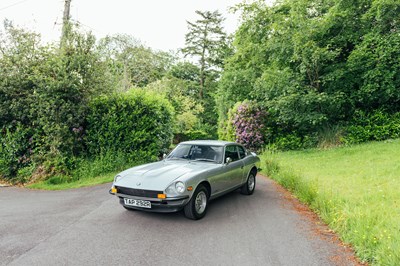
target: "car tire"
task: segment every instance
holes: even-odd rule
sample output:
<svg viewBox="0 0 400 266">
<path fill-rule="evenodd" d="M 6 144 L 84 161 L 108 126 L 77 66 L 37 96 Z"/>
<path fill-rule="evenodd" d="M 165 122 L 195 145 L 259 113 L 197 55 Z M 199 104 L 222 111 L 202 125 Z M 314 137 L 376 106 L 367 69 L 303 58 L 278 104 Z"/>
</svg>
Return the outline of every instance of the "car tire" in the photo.
<svg viewBox="0 0 400 266">
<path fill-rule="evenodd" d="M 251 171 L 247 179 L 245 184 L 241 187 L 241 193 L 245 195 L 252 195 L 254 192 L 256 184 L 256 173 Z"/>
<path fill-rule="evenodd" d="M 203 218 L 206 214 L 208 206 L 209 193 L 206 187 L 202 185 L 199 185 L 193 194 L 191 200 L 185 205 L 184 209 L 184 213 L 186 217 L 193 220 L 197 220 Z"/>
</svg>

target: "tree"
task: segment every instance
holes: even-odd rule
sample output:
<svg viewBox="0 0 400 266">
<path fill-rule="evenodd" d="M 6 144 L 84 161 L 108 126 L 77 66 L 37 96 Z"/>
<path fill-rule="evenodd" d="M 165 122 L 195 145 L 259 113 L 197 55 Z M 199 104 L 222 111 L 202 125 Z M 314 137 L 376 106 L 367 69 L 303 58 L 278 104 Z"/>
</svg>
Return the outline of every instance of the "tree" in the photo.
<svg viewBox="0 0 400 266">
<path fill-rule="evenodd" d="M 199 78 L 199 82 L 200 86 L 199 91 L 199 98 L 203 100 L 205 93 L 206 81 L 208 72 L 218 70 L 222 67 L 223 61 L 223 55 L 226 54 L 227 44 L 227 38 L 222 26 L 222 23 L 224 19 L 221 14 L 217 11 L 212 12 L 208 11 L 195 11 L 201 18 L 195 22 L 188 22 L 188 32 L 185 36 L 185 46 L 182 50 L 185 56 L 191 56 L 198 59 L 198 64 L 200 69 Z"/>
<path fill-rule="evenodd" d="M 122 34 L 118 34 L 113 36 L 107 36 L 99 41 L 99 49 L 105 61 L 108 62 L 109 68 L 109 75 L 114 81 L 116 89 L 121 91 L 126 91 L 132 87 L 144 87 L 150 83 L 160 79 L 165 75 L 175 58 L 170 53 L 159 51 L 155 51 L 150 48 L 145 46 L 138 40 L 131 36 Z"/>
<path fill-rule="evenodd" d="M 199 104 L 194 96 L 190 91 L 191 83 L 190 81 L 173 77 L 165 77 L 161 79 L 146 86 L 146 90 L 152 91 L 158 95 L 163 95 L 171 103 L 174 108 L 176 119 L 175 127 L 173 129 L 175 134 L 181 134 L 196 129 L 200 121 L 200 115 L 203 113 L 204 109 L 201 104 Z"/>
<path fill-rule="evenodd" d="M 4 33 L 0 33 L 0 96 L 0 171 L 10 169 L 5 171 L 7 176 L 14 176 L 22 167 L 26 167 L 30 164 L 38 166 L 45 165 L 49 172 L 68 170 L 68 161 L 75 155 L 81 155 L 85 147 L 82 140 L 87 106 L 90 99 L 108 91 L 108 82 L 105 73 L 105 66 L 96 49 L 94 36 L 90 34 L 81 34 L 74 30 L 70 31 L 61 48 L 51 45 L 41 46 L 39 35 L 15 27 L 10 23 L 6 21 Z"/>
<path fill-rule="evenodd" d="M 25 109 L 34 103 L 33 97 L 35 88 L 33 78 L 38 67 L 48 58 L 43 48 L 40 47 L 40 38 L 38 34 L 22 29 L 15 27 L 11 22 L 6 20 L 4 23 L 4 31 L 0 31 L 0 122 L 0 127 L 9 124 L 13 121 L 18 121 L 28 125 L 32 115 Z"/>
<path fill-rule="evenodd" d="M 283 0 L 272 6 L 266 5 L 264 1 L 257 1 L 250 4 L 243 4 L 239 6 L 242 12 L 242 23 L 236 33 L 234 41 L 235 53 L 226 62 L 219 84 L 218 103 L 220 126 L 226 118 L 226 112 L 236 102 L 247 99 L 259 101 L 270 113 L 269 118 L 275 122 L 271 125 L 280 134 L 298 134 L 302 136 L 315 133 L 323 127 L 349 120 L 356 110 L 369 111 L 381 108 L 393 113 L 399 110 L 400 95 L 399 90 L 398 57 L 400 2 L 391 0 L 301 0 L 297 1 Z"/>
</svg>

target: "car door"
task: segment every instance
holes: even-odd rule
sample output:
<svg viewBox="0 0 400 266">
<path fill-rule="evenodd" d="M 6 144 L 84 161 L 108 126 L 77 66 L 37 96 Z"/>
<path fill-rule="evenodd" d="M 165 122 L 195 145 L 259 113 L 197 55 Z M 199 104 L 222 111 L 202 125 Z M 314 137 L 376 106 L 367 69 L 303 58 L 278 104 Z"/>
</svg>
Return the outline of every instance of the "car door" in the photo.
<svg viewBox="0 0 400 266">
<path fill-rule="evenodd" d="M 241 184 L 245 183 L 247 179 L 247 174 L 250 170 L 249 166 L 252 166 L 248 163 L 247 153 L 244 147 L 240 146 L 238 146 L 238 150 L 240 159 L 243 163 L 244 167 L 243 168 L 244 170 L 242 174 Z"/>
<path fill-rule="evenodd" d="M 240 185 L 242 182 L 244 170 L 244 164 L 243 160 L 241 160 L 239 155 L 238 146 L 236 145 L 229 145 L 225 147 L 224 162 L 225 162 L 224 167 L 224 176 L 226 187 L 226 189 L 231 189 Z M 227 163 L 227 158 L 231 158 L 231 162 Z"/>
</svg>

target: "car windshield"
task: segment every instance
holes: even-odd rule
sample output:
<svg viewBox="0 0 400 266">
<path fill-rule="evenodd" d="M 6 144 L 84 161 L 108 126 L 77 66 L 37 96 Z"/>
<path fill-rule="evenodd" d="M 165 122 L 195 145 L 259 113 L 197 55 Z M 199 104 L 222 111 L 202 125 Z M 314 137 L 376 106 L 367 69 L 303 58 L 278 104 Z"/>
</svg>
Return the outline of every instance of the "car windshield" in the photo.
<svg viewBox="0 0 400 266">
<path fill-rule="evenodd" d="M 167 159 L 181 159 L 195 161 L 213 162 L 218 163 L 222 163 L 223 147 L 221 146 L 204 145 L 200 145 L 180 144 L 167 156 Z"/>
</svg>

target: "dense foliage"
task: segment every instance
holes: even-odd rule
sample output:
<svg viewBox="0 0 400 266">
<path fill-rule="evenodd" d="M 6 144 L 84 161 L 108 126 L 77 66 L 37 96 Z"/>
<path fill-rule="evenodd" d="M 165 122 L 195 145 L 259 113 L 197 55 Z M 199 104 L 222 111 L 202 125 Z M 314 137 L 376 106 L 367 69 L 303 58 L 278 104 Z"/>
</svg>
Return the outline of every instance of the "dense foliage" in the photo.
<svg viewBox="0 0 400 266">
<path fill-rule="evenodd" d="M 201 122 L 204 126 L 201 128 L 196 128 L 197 131 L 202 131 L 213 138 L 216 138 L 217 126 L 217 116 L 215 112 L 215 96 L 217 88 L 217 82 L 219 78 L 221 70 L 227 57 L 231 53 L 231 49 L 229 39 L 223 29 L 222 24 L 224 19 L 219 11 L 195 11 L 199 18 L 194 22 L 188 22 L 188 31 L 185 37 L 185 47 L 181 50 L 185 57 L 189 56 L 195 60 L 198 68 L 198 73 L 196 78 L 198 95 L 197 101 L 205 108 L 201 118 Z"/>
<path fill-rule="evenodd" d="M 32 178 L 45 178 L 56 175 L 70 175 L 84 157 L 111 156 L 96 150 L 93 145 L 102 150 L 110 149 L 110 143 L 99 137 L 95 145 L 90 133 L 94 132 L 96 124 L 93 115 L 94 102 L 99 101 L 115 90 L 115 79 L 108 79 L 111 71 L 109 58 L 103 57 L 93 35 L 79 33 L 71 28 L 67 38 L 63 42 L 61 47 L 52 45 L 42 46 L 38 35 L 15 27 L 7 20 L 0 39 L 0 170 L 0 176 L 19 182 L 25 182 Z M 130 153 L 138 154 L 137 149 L 142 150 L 148 156 L 151 152 L 155 157 L 164 148 L 168 147 L 171 139 L 172 112 L 169 104 L 159 97 L 130 92 L 130 96 L 120 96 L 128 102 L 138 104 L 138 111 L 129 116 L 135 118 L 131 123 L 121 125 L 115 134 L 128 135 L 115 142 L 112 151 L 120 152 L 125 144 Z M 126 130 L 132 130 L 132 123 L 137 123 L 139 131 L 129 134 Z M 104 105 L 109 107 L 113 104 L 104 100 Z M 134 146 L 130 135 L 138 142 Z M 116 117 L 120 118 L 119 113 L 113 113 Z M 121 99 L 121 105 L 128 104 Z M 150 133 L 142 134 L 148 129 Z M 139 106 L 145 110 L 140 112 Z M 146 127 L 139 126 L 146 123 Z M 89 127 L 93 131 L 86 131 Z"/>
<path fill-rule="evenodd" d="M 221 139 L 239 142 L 243 144 L 248 149 L 256 151 L 264 146 L 269 137 L 267 126 L 267 113 L 258 103 L 247 101 L 242 102 L 238 102 L 233 108 L 229 110 L 228 117 L 223 128 L 219 133 Z"/>
<path fill-rule="evenodd" d="M 86 118 L 86 134 L 84 138 L 90 155 L 95 156 L 110 152 L 115 153 L 122 152 L 126 157 L 140 158 L 143 160 L 155 159 L 162 153 L 167 151 L 172 139 L 172 128 L 173 124 L 172 115 L 173 109 L 169 102 L 163 97 L 153 93 L 138 89 L 133 89 L 126 93 L 115 94 L 111 96 L 105 96 L 94 99 L 90 104 L 89 112 Z"/>
<path fill-rule="evenodd" d="M 349 126 L 347 127 L 346 134 L 343 141 L 346 143 L 360 143 L 370 141 L 379 141 L 389 139 L 393 139 L 400 138 L 400 112 L 390 115 L 380 110 L 378 110 L 372 113 L 367 113 L 360 111 L 356 112 Z"/>
<path fill-rule="evenodd" d="M 87 109 L 87 101 L 106 90 L 107 82 L 104 78 L 104 67 L 98 54 L 95 50 L 95 39 L 91 34 L 84 35 L 72 32 L 61 49 L 51 46 L 41 46 L 38 35 L 14 27 L 11 23 L 5 22 L 5 31 L 1 37 L 0 76 L 1 144 L 1 168 L 9 170 L 2 171 L 2 175 L 13 176 L 22 168 L 32 164 L 42 165 L 48 173 L 67 171 L 70 162 L 69 157 L 80 155 L 84 148 L 80 133 L 73 129 L 82 127 Z M 4 158 L 14 158 L 9 160 Z"/>
<path fill-rule="evenodd" d="M 241 24 L 233 38 L 227 36 L 222 27 L 223 18 L 218 11 L 197 11 L 198 19 L 188 23 L 185 46 L 180 50 L 183 56 L 191 57 L 193 62 L 179 60 L 176 54 L 153 50 L 131 36 L 121 34 L 106 37 L 97 42 L 92 34 L 82 33 L 75 26 L 67 27 L 68 33 L 61 44 L 42 45 L 39 35 L 16 27 L 6 20 L 0 37 L 0 175 L 7 178 L 19 177 L 19 181 L 24 182 L 33 176 L 69 175 L 82 159 L 114 158 L 112 152 L 118 154 L 143 152 L 143 157 L 149 158 L 168 148 L 172 134 L 176 142 L 189 139 L 217 139 L 217 127 L 220 139 L 240 141 L 249 148 L 298 149 L 320 145 L 328 148 L 332 143 L 354 143 L 398 137 L 400 102 L 400 52 L 399 48 L 400 2 L 391 0 L 282 0 L 269 7 L 263 0 L 235 7 L 242 15 Z M 147 92 L 135 90 L 130 91 L 132 87 L 139 87 Z M 120 166 L 129 162 L 122 160 Z"/>
<path fill-rule="evenodd" d="M 376 109 L 380 109 L 387 113 L 399 112 L 400 106 L 400 92 L 399 51 L 400 36 L 399 32 L 400 2 L 391 0 L 360 0 L 354 1 L 324 0 L 320 1 L 312 0 L 291 1 L 285 0 L 268 7 L 263 1 L 240 5 L 243 22 L 236 33 L 234 41 L 235 54 L 227 60 L 219 86 L 218 107 L 221 127 L 227 116 L 227 111 L 237 102 L 246 99 L 258 101 L 269 110 L 270 118 L 275 124 L 272 128 L 275 134 L 285 137 L 297 136 L 301 140 L 311 137 L 322 128 L 351 120 L 355 112 L 370 112 Z"/>
<path fill-rule="evenodd" d="M 204 113 L 204 107 L 198 97 L 198 84 L 197 80 L 198 74 L 198 67 L 188 62 L 182 62 L 184 63 L 179 63 L 173 66 L 166 76 L 159 80 L 148 85 L 145 89 L 156 93 L 162 95 L 167 98 L 174 108 L 175 112 L 175 119 L 176 123 L 173 124 L 173 134 L 182 136 L 187 134 L 190 131 L 201 131 L 205 133 L 206 129 L 204 129 L 202 117 Z"/>
<path fill-rule="evenodd" d="M 103 59 L 107 64 L 107 78 L 112 82 L 111 87 L 118 91 L 128 91 L 132 86 L 137 87 L 143 87 L 162 78 L 168 71 L 171 65 L 174 60 L 174 56 L 169 53 L 161 51 L 156 51 L 144 45 L 138 40 L 128 35 L 119 34 L 111 36 L 107 36 L 99 40 L 98 49 Z"/>
</svg>

